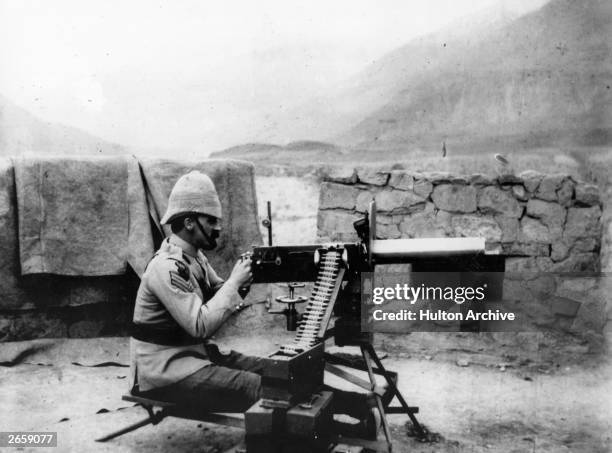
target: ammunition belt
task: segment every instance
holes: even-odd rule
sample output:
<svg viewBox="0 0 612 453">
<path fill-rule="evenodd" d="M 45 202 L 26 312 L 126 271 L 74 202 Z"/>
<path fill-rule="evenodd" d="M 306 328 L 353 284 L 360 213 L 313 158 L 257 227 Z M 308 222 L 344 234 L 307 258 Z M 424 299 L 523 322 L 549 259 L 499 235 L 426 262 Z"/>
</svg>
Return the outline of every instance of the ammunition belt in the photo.
<svg viewBox="0 0 612 453">
<path fill-rule="evenodd" d="M 326 315 L 330 307 L 331 298 L 338 280 L 342 257 L 342 250 L 328 250 L 321 252 L 317 277 L 310 297 L 308 303 L 305 308 L 303 316 L 293 341 L 280 347 L 280 352 L 289 355 L 296 355 L 304 351 L 313 347 L 320 340 L 322 323 L 330 317 Z"/>
</svg>

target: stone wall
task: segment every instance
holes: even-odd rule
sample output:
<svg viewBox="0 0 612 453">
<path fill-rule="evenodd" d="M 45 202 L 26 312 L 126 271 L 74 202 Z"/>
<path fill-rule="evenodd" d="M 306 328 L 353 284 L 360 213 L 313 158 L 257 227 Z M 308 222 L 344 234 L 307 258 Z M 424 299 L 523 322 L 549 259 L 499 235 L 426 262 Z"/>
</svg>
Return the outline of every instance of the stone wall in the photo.
<svg viewBox="0 0 612 453">
<path fill-rule="evenodd" d="M 493 179 L 482 175 L 460 176 L 443 173 L 409 173 L 403 170 L 387 171 L 371 169 L 360 169 L 349 173 L 329 175 L 321 187 L 317 231 L 319 240 L 352 240 L 356 238 L 351 222 L 367 211 L 370 201 L 375 200 L 377 205 L 377 234 L 380 238 L 453 237 L 481 236 L 486 238 L 488 250 L 497 250 L 508 257 L 507 270 L 529 269 L 551 272 L 593 271 L 599 270 L 599 254 L 601 243 L 601 200 L 596 186 L 576 181 L 566 175 L 545 175 L 534 172 L 526 172 L 517 176 L 509 175 Z"/>
<path fill-rule="evenodd" d="M 606 322 L 606 304 L 610 286 L 608 279 L 591 274 L 599 271 L 602 228 L 602 204 L 597 186 L 577 181 L 567 175 L 545 175 L 531 171 L 516 175 L 508 175 L 492 178 L 481 175 L 462 176 L 445 173 L 410 173 L 403 170 L 388 171 L 366 168 L 329 175 L 323 183 L 320 194 L 317 230 L 318 241 L 353 241 L 357 238 L 352 226 L 354 220 L 363 216 L 372 200 L 377 202 L 377 237 L 381 239 L 430 237 L 461 237 L 476 236 L 486 238 L 488 250 L 506 255 L 506 277 L 504 285 L 504 298 L 533 305 L 532 313 L 538 326 L 555 331 L 579 333 L 587 336 L 600 335 Z"/>
</svg>

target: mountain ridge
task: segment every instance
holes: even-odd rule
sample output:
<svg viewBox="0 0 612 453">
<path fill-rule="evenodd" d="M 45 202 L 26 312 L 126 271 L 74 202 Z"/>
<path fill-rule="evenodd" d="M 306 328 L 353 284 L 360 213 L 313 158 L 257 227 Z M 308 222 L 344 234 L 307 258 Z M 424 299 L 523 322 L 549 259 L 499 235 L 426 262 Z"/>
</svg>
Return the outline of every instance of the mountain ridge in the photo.
<svg viewBox="0 0 612 453">
<path fill-rule="evenodd" d="M 566 0 L 552 0 L 540 9 L 514 20 L 509 24 L 492 32 L 458 57 L 412 77 L 409 85 L 396 92 L 385 105 L 335 137 L 338 142 L 353 146 L 435 146 L 445 139 L 469 144 L 470 138 L 498 143 L 505 141 L 522 146 L 537 146 L 555 144 L 602 144 L 610 141 L 610 84 L 612 72 L 609 46 L 605 40 L 605 31 L 610 25 L 609 6 L 600 0 L 573 2 Z"/>
<path fill-rule="evenodd" d="M 11 155 L 20 155 L 26 153 L 37 153 L 74 155 L 81 154 L 108 155 L 123 154 L 128 152 L 126 148 L 120 144 L 112 143 L 81 130 L 77 128 L 57 123 L 47 122 L 40 119 L 26 110 L 18 106 L 0 93 L 0 155 L 6 156 Z"/>
<path fill-rule="evenodd" d="M 334 88 L 306 103 L 285 112 L 282 119 L 276 118 L 268 130 L 263 130 L 257 137 L 263 141 L 282 142 L 293 140 L 299 137 L 308 137 L 313 140 L 336 141 L 340 131 L 346 129 L 383 106 L 388 98 L 398 90 L 398 85 L 407 77 L 411 77 L 417 63 L 423 69 L 434 66 L 460 49 L 472 45 L 474 31 L 485 33 L 489 30 L 501 27 L 516 18 L 519 14 L 513 13 L 504 8 L 496 7 L 483 10 L 477 15 L 462 18 L 437 31 L 420 36 L 385 54 L 368 65 L 358 73 L 350 77 Z"/>
</svg>

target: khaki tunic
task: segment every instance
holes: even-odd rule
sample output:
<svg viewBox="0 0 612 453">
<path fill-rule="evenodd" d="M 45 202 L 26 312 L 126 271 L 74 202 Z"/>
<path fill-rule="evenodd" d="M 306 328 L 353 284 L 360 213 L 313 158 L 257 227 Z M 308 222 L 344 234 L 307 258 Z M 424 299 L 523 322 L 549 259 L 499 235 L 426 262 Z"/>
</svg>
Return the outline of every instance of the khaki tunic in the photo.
<svg viewBox="0 0 612 453">
<path fill-rule="evenodd" d="M 145 270 L 136 298 L 133 323 L 171 329 L 178 324 L 189 336 L 205 339 L 213 335 L 215 330 L 233 313 L 239 299 L 237 286 L 230 282 L 224 282 L 215 272 L 202 252 L 177 236 L 173 235 L 162 243 L 160 248 Z M 130 343 L 131 370 L 130 375 L 130 390 L 137 383 L 140 391 L 145 391 L 174 383 L 210 364 L 203 343 L 181 346 L 168 346 L 151 343 L 131 338 Z"/>
</svg>

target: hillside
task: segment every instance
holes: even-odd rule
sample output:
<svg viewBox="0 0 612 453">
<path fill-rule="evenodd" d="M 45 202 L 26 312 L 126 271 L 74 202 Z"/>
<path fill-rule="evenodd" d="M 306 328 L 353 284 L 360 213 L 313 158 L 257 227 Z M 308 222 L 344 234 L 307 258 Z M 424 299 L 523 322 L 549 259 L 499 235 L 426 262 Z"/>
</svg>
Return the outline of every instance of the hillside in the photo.
<svg viewBox="0 0 612 453">
<path fill-rule="evenodd" d="M 612 118 L 610 109 L 612 76 L 609 40 L 612 16 L 609 3 L 603 0 L 553 0 L 539 10 L 479 34 L 479 39 L 471 41 L 464 38 L 448 43 L 440 42 L 437 50 L 431 47 L 436 38 L 410 44 L 387 56 L 366 71 L 360 85 L 366 93 L 376 86 L 393 86 L 396 91 L 378 89 L 385 96 L 379 104 L 383 105 L 336 137 L 339 142 L 353 146 L 387 148 L 409 145 L 416 147 L 438 146 L 444 140 L 455 145 L 470 146 L 475 143 L 532 147 L 563 144 L 598 145 L 610 143 Z"/>
<path fill-rule="evenodd" d="M 379 58 L 366 67 L 362 71 L 323 91 L 316 97 L 281 114 L 272 121 L 273 125 L 261 131 L 258 137 L 274 142 L 285 142 L 300 137 L 308 137 L 314 140 L 322 140 L 335 141 L 341 131 L 345 131 L 382 107 L 399 91 L 403 89 L 412 79 L 444 63 L 455 56 L 459 56 L 469 48 L 479 37 L 508 24 L 518 16 L 502 7 L 485 9 L 478 14 L 456 21 L 437 32 L 416 38 L 405 45 Z"/>
<path fill-rule="evenodd" d="M 232 147 L 219 151 L 211 153 L 210 158 L 230 158 L 247 160 L 255 163 L 266 164 L 284 164 L 282 165 L 311 164 L 332 159 L 342 153 L 341 149 L 334 144 L 318 141 L 302 140 L 288 143 L 284 146 L 266 143 L 249 143 Z"/>
<path fill-rule="evenodd" d="M 0 155 L 18 155 L 30 152 L 65 154 L 96 154 L 100 155 L 119 154 L 127 152 L 121 145 L 110 143 L 76 128 L 54 123 L 46 122 L 39 119 L 25 110 L 17 106 L 6 98 L 0 95 Z"/>
<path fill-rule="evenodd" d="M 282 146 L 265 143 L 246 143 L 248 144 L 239 145 L 228 148 L 221 151 L 218 151 L 211 153 L 210 157 L 217 158 L 239 158 L 260 153 L 273 153 L 283 150 Z"/>
</svg>

